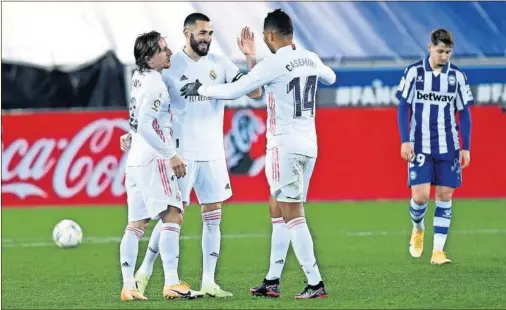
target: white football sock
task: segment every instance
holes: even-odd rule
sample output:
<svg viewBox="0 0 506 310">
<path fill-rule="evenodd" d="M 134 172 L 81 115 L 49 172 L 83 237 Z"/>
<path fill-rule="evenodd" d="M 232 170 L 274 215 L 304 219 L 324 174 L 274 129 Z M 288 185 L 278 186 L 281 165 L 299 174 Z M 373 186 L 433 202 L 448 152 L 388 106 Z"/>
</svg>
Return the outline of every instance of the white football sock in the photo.
<svg viewBox="0 0 506 310">
<path fill-rule="evenodd" d="M 308 285 L 316 285 L 322 280 L 318 266 L 315 258 L 312 238 L 305 219 L 304 217 L 299 217 L 289 221 L 286 224 L 290 232 L 292 245 L 295 254 L 308 280 Z"/>
<path fill-rule="evenodd" d="M 450 225 L 452 214 L 452 201 L 447 201 L 447 202 L 436 200 L 436 206 L 434 220 L 433 224 L 434 228 L 434 234 L 433 251 L 443 250 L 445 245 Z"/>
<path fill-rule="evenodd" d="M 410 201 L 410 214 L 414 228 L 418 231 L 422 231 L 425 229 L 424 224 L 424 217 L 427 210 L 427 203 L 426 203 L 422 205 L 418 205 L 412 198 Z"/>
<path fill-rule="evenodd" d="M 160 220 L 155 226 L 152 231 L 144 259 L 138 271 L 141 274 L 147 275 L 149 277 L 152 275 L 153 267 L 155 261 L 159 254 L 159 244 L 161 229 L 163 222 Z"/>
<path fill-rule="evenodd" d="M 121 268 L 123 279 L 123 287 L 127 289 L 135 289 L 136 287 L 134 277 L 134 273 L 138 251 L 138 245 L 139 241 L 143 234 L 142 230 L 129 226 L 126 227 L 120 245 L 120 260 Z"/>
<path fill-rule="evenodd" d="M 165 277 L 165 286 L 171 286 L 179 283 L 178 271 L 179 253 L 179 245 L 180 229 L 180 225 L 176 223 L 163 223 L 161 228 L 159 248 Z"/>
<path fill-rule="evenodd" d="M 290 233 L 282 217 L 278 218 L 272 218 L 272 229 L 271 244 L 270 265 L 268 273 L 265 279 L 269 280 L 280 279 L 284 266 L 286 262 L 286 258 L 290 243 Z"/>
<path fill-rule="evenodd" d="M 203 270 L 202 281 L 202 286 L 210 285 L 215 283 L 215 272 L 220 250 L 221 234 L 220 228 L 221 218 L 221 209 L 211 211 L 202 213 L 203 228 L 202 235 Z"/>
</svg>

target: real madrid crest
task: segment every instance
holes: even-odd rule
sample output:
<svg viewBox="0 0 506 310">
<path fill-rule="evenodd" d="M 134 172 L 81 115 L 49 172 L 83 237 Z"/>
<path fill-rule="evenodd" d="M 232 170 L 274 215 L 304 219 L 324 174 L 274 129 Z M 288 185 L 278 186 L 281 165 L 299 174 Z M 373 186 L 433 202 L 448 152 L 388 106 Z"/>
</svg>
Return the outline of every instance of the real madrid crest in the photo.
<svg viewBox="0 0 506 310">
<path fill-rule="evenodd" d="M 209 78 L 210 76 L 211 80 L 215 80 L 217 77 L 217 75 L 215 71 L 214 70 L 210 70 L 209 74 Z"/>
</svg>

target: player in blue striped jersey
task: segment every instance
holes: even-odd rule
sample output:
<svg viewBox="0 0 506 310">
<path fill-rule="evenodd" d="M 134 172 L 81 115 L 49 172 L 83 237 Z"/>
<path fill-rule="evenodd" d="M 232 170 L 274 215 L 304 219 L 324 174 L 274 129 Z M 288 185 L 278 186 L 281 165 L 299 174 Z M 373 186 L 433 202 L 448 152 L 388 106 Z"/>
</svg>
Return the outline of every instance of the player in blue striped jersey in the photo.
<svg viewBox="0 0 506 310">
<path fill-rule="evenodd" d="M 473 97 L 465 75 L 458 67 L 449 62 L 454 44 L 453 35 L 447 29 L 436 29 L 431 33 L 429 49 L 430 56 L 409 66 L 405 71 L 400 83 L 397 95 L 399 99 L 398 120 L 401 142 L 401 157 L 409 162 L 409 185 L 412 191 L 412 198 L 410 202 L 410 211 L 413 227 L 409 250 L 412 257 L 421 257 L 423 250 L 424 220 L 432 184 L 435 186 L 434 242 L 431 263 L 440 265 L 452 262 L 443 251 L 452 215 L 452 196 L 455 189 L 460 186 L 462 181 L 461 168 L 467 167 L 470 162 L 470 146 L 471 118 L 469 108 L 473 103 Z M 463 146 L 459 142 L 459 130 L 462 138 Z M 456 118 L 457 111 L 459 115 L 459 125 Z"/>
</svg>

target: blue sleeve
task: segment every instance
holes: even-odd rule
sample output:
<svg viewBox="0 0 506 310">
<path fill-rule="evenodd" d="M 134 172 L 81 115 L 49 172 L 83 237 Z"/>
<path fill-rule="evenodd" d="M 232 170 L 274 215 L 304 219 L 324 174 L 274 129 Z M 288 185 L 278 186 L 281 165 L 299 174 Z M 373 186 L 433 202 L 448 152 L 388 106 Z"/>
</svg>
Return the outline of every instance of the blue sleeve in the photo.
<svg viewBox="0 0 506 310">
<path fill-rule="evenodd" d="M 463 149 L 466 150 L 470 150 L 471 125 L 471 116 L 469 107 L 466 104 L 463 109 L 459 111 L 460 125 L 463 143 Z"/>
<path fill-rule="evenodd" d="M 398 107 L 398 123 L 401 140 L 402 143 L 407 142 L 409 142 L 409 110 L 410 106 L 408 104 L 401 102 Z"/>
</svg>

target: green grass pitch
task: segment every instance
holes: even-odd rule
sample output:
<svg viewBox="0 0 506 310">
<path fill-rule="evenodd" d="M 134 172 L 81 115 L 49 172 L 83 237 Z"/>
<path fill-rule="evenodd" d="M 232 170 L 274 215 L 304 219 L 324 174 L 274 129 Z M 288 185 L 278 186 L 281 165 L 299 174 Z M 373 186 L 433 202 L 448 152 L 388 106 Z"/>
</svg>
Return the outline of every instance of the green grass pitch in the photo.
<svg viewBox="0 0 506 310">
<path fill-rule="evenodd" d="M 264 299 L 250 296 L 248 288 L 259 283 L 267 273 L 269 253 L 271 225 L 266 204 L 229 204 L 224 207 L 222 221 L 222 244 L 216 281 L 225 289 L 234 293 L 234 298 L 166 301 L 162 297 L 163 276 L 160 259 L 156 262 L 154 274 L 146 294 L 150 300 L 146 302 L 123 303 L 119 298 L 122 285 L 119 263 L 119 244 L 126 222 L 126 208 L 115 206 L 63 208 L 2 209 L 2 308 L 43 308 L 47 309 L 66 308 L 126 309 L 209 308 L 280 309 L 345 308 L 506 308 L 506 200 L 456 200 L 446 250 L 453 261 L 453 265 L 434 266 L 429 263 L 432 246 L 432 219 L 435 205 L 430 205 L 426 220 L 425 252 L 421 258 L 415 260 L 408 255 L 408 244 L 411 226 L 406 202 L 361 202 L 315 203 L 306 205 L 306 215 L 314 239 L 316 255 L 330 297 L 326 300 L 292 300 L 305 286 L 305 278 L 291 248 L 281 282 L 281 297 L 277 299 Z M 199 207 L 192 205 L 186 214 L 182 234 L 179 276 L 197 290 L 200 286 L 201 270 L 201 223 Z M 51 234 L 53 226 L 63 218 L 73 219 L 83 227 L 84 241 L 79 247 L 72 249 L 59 249 L 52 243 Z M 139 266 L 147 245 L 152 224 L 141 242 L 137 266 Z"/>
</svg>

